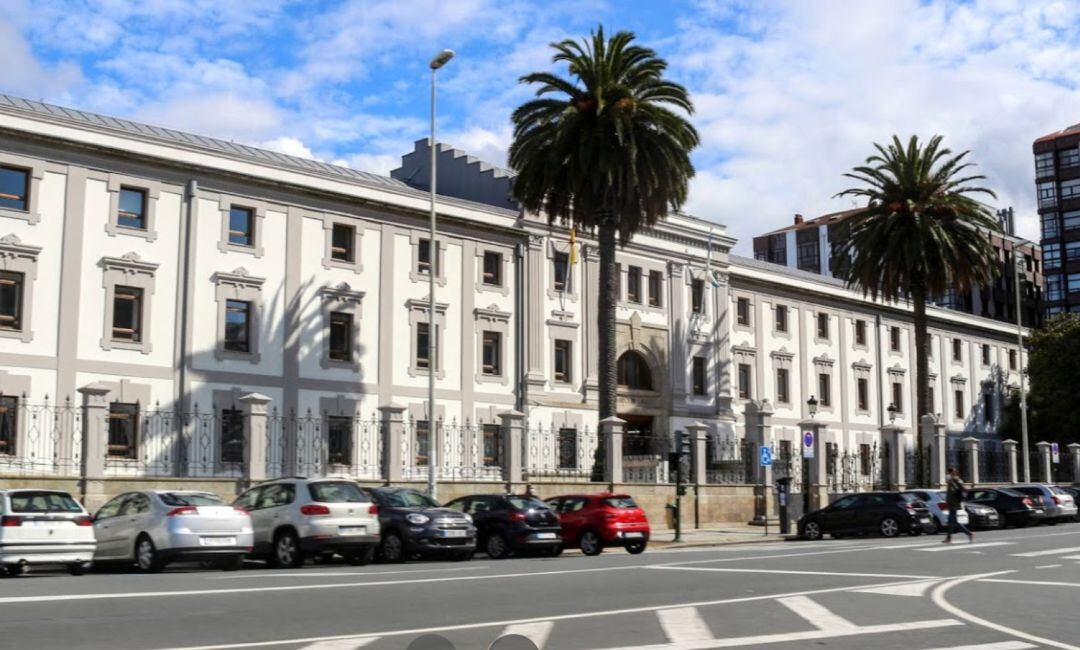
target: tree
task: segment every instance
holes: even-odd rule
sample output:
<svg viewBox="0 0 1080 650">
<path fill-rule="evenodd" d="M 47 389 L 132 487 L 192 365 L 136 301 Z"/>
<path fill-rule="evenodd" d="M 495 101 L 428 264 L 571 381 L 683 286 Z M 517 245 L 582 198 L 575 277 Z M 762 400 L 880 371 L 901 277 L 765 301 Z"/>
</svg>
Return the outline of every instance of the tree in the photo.
<svg viewBox="0 0 1080 650">
<path fill-rule="evenodd" d="M 930 413 L 927 347 L 927 299 L 944 295 L 947 290 L 969 291 L 990 281 L 996 272 L 996 253 L 987 235 L 1000 229 L 989 208 L 971 197 L 979 193 L 997 198 L 991 190 L 972 184 L 986 177 L 966 171 L 973 165 L 964 161 L 969 151 L 956 155 L 941 146 L 942 137 L 937 135 L 924 144 L 912 135 L 905 147 L 895 134 L 887 147 L 874 143 L 877 153 L 845 175 L 863 184 L 836 194 L 867 199 L 865 208 L 845 222 L 845 231 L 838 243 L 837 255 L 848 260 L 845 276 L 848 285 L 874 297 L 892 301 L 910 298 L 914 313 L 917 403 L 916 416 Z M 919 427 L 919 449 L 926 449 Z"/>
<path fill-rule="evenodd" d="M 598 327 L 599 357 L 599 417 L 614 416 L 616 403 L 615 312 L 616 241 L 624 246 L 638 230 L 652 226 L 685 203 L 689 179 L 695 174 L 688 154 L 699 143 L 698 133 L 681 113 L 692 114 L 693 107 L 685 88 L 662 77 L 668 65 L 653 50 L 633 44 L 634 34 L 621 31 L 606 40 L 602 26 L 587 39 L 553 42 L 553 64 L 565 64 L 570 77 L 540 71 L 520 78 L 521 83 L 537 85 L 536 97 L 513 111 L 514 134 L 508 161 L 516 173 L 512 193 L 526 210 L 546 215 L 547 221 L 597 233 L 600 257 Z"/>
<path fill-rule="evenodd" d="M 1080 314 L 1061 314 L 1048 320 L 1042 329 L 1034 331 L 1028 342 L 1028 351 L 1025 355 L 1028 377 L 1029 437 L 1033 443 L 1040 441 L 1057 442 L 1063 446 L 1073 442 L 1080 442 L 1080 412 L 1075 407 L 1075 387 L 1080 384 L 1080 365 L 1076 361 L 1080 348 Z M 1019 440 L 1021 432 L 1019 399 L 1012 399 L 1005 410 L 1004 419 L 1001 429 L 1002 435 Z"/>
</svg>

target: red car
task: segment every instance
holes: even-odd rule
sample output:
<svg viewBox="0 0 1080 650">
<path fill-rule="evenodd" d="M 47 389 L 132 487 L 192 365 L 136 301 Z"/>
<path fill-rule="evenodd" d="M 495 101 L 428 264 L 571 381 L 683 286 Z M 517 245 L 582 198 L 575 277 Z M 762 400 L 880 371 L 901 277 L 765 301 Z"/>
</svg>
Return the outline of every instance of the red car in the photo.
<svg viewBox="0 0 1080 650">
<path fill-rule="evenodd" d="M 639 554 L 645 550 L 650 534 L 650 527 L 644 512 L 628 494 L 599 493 L 567 495 L 547 499 L 546 503 L 558 514 L 563 531 L 564 546 L 577 545 L 586 556 L 599 555 L 605 547 L 623 547 L 632 554 Z"/>
</svg>

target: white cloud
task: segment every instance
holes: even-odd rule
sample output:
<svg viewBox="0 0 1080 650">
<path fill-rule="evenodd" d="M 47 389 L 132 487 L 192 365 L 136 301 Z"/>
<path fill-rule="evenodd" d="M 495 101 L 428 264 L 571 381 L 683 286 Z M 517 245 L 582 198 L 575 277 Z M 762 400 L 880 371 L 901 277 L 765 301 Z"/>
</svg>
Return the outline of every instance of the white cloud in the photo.
<svg viewBox="0 0 1080 650">
<path fill-rule="evenodd" d="M 304 158 L 313 159 L 317 159 L 314 153 L 301 140 L 291 137 L 284 136 L 262 142 L 257 146 L 288 155 Z"/>
<path fill-rule="evenodd" d="M 14 26 L 0 18 L 0 61 L 4 62 L 4 70 L 0 88 L 8 92 L 28 96 L 35 99 L 64 92 L 81 81 L 81 72 L 76 63 L 64 62 L 54 65 L 47 65 L 38 60 L 32 51 L 30 45 Z"/>
</svg>

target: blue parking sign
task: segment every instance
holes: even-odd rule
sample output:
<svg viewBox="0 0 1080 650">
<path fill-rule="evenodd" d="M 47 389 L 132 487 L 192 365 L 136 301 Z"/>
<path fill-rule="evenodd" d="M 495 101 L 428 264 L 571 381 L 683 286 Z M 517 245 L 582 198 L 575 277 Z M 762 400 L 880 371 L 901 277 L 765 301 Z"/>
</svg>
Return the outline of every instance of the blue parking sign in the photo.
<svg viewBox="0 0 1080 650">
<path fill-rule="evenodd" d="M 769 467 L 772 465 L 773 459 L 771 448 L 764 446 L 760 448 L 759 464 L 763 467 Z"/>
</svg>

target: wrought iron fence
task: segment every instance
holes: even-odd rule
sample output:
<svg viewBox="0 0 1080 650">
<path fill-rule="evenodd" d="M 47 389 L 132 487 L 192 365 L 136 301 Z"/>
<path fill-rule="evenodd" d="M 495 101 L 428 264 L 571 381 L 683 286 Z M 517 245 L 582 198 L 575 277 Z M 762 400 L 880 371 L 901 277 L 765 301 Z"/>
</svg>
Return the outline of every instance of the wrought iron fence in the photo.
<svg viewBox="0 0 1080 650">
<path fill-rule="evenodd" d="M 670 435 L 647 432 L 629 431 L 624 434 L 622 454 L 623 475 L 622 480 L 629 483 L 666 483 L 675 481 L 674 467 L 669 459 L 670 452 L 674 451 Z M 684 481 L 690 481 L 689 463 L 685 465 L 683 477 Z"/>
<path fill-rule="evenodd" d="M 1003 448 L 979 449 L 978 459 L 980 479 L 980 483 L 1010 483 L 1010 466 L 1009 455 Z"/>
<path fill-rule="evenodd" d="M 753 483 L 756 471 L 755 445 L 745 439 L 724 438 L 716 439 L 710 437 L 707 443 L 707 459 L 706 482 L 710 484 L 725 485 L 744 485 Z"/>
<path fill-rule="evenodd" d="M 1071 456 L 1064 448 L 1059 455 L 1059 463 L 1052 463 L 1052 478 L 1054 483 L 1072 483 L 1077 479 L 1073 475 L 1073 461 Z"/>
<path fill-rule="evenodd" d="M 546 426 L 527 423 L 524 432 L 522 468 L 524 480 L 532 482 L 548 482 L 564 480 L 586 481 L 593 480 L 596 475 L 595 466 L 602 461 L 597 455 L 598 443 L 596 432 L 587 428 Z"/>
<path fill-rule="evenodd" d="M 841 493 L 888 489 L 888 464 L 890 451 L 887 446 L 876 443 L 860 444 L 857 450 L 840 450 L 836 447 L 830 448 L 827 466 L 831 471 L 827 472 L 828 480 L 827 484 L 830 492 Z"/>
<path fill-rule="evenodd" d="M 340 476 L 361 480 L 379 480 L 383 475 L 383 441 L 381 420 L 374 414 L 368 417 L 309 412 L 284 414 L 272 412 L 267 416 L 267 429 L 266 476 L 277 477 L 292 473 L 308 476 Z"/>
<path fill-rule="evenodd" d="M 82 409 L 69 400 L 59 403 L 44 401 L 40 403 L 29 403 L 23 398 L 15 396 L 4 396 L 0 402 L 0 472 L 20 476 L 38 476 L 42 475 L 69 476 L 79 476 L 82 463 Z"/>
</svg>

